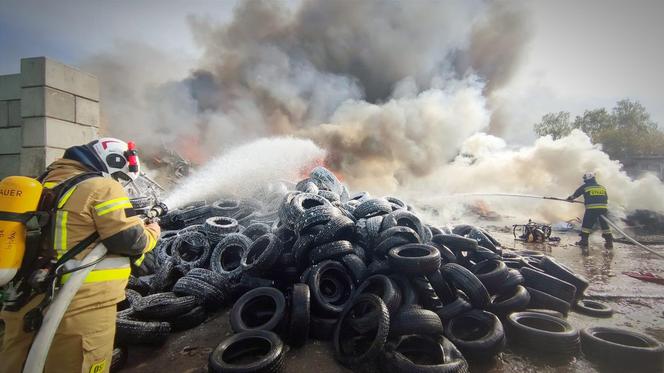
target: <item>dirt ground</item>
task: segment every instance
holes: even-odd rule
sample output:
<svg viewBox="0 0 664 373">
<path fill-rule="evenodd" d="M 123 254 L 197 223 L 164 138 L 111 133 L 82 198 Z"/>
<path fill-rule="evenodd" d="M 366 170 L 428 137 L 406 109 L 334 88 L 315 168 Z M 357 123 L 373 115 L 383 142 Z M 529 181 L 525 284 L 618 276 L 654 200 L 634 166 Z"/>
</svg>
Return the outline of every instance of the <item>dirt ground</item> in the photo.
<svg viewBox="0 0 664 373">
<path fill-rule="evenodd" d="M 594 318 L 571 312 L 567 320 L 579 329 L 591 326 L 613 326 L 636 329 L 664 342 L 664 286 L 640 281 L 624 275 L 622 271 L 645 271 L 662 274 L 664 270 L 664 261 L 633 246 L 618 243 L 611 253 L 605 250 L 598 232 L 592 237 L 589 255 L 583 257 L 579 248 L 572 244 L 579 237 L 572 233 L 554 233 L 562 238 L 559 244 L 524 244 L 513 239 L 512 234 L 495 226 L 491 231 L 504 247 L 519 250 L 536 250 L 553 256 L 588 278 L 591 284 L 586 293 L 588 298 L 607 302 L 616 311 L 612 318 L 604 319 Z M 212 316 L 203 324 L 191 330 L 171 335 L 162 347 L 134 347 L 130 350 L 128 364 L 121 372 L 207 372 L 207 357 L 214 347 L 231 333 L 227 309 Z M 537 372 L 598 372 L 591 363 L 581 356 L 563 366 L 549 366 L 536 356 L 526 356 L 513 353 L 508 346 L 507 350 L 491 362 L 481 365 L 471 365 L 471 372 L 514 373 Z M 349 371 L 336 363 L 332 356 L 332 349 L 330 343 L 311 340 L 301 349 L 292 349 L 288 353 L 284 372 L 300 373 L 305 372 L 328 373 Z M 664 246 L 653 246 L 663 252 Z"/>
</svg>

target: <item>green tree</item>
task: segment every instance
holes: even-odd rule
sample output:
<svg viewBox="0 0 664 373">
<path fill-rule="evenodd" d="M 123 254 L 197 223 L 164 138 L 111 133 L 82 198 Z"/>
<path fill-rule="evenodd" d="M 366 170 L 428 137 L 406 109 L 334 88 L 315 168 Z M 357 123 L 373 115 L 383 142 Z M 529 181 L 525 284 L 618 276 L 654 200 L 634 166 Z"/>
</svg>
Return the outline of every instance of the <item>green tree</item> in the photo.
<svg viewBox="0 0 664 373">
<path fill-rule="evenodd" d="M 554 140 L 566 136 L 571 132 L 572 128 L 570 121 L 570 113 L 568 112 L 561 111 L 557 113 L 550 113 L 543 116 L 541 122 L 534 124 L 534 130 L 537 135 L 542 136 L 551 135 Z"/>
<path fill-rule="evenodd" d="M 617 102 L 616 106 L 613 108 L 612 113 L 613 120 L 616 128 L 623 129 L 632 129 L 638 132 L 647 133 L 652 130 L 656 130 L 658 126 L 655 122 L 651 120 L 650 115 L 647 111 L 646 108 L 637 101 L 631 101 L 628 99 L 624 99 Z"/>
<path fill-rule="evenodd" d="M 664 152 L 664 133 L 657 129 L 642 129 L 631 127 L 626 128 L 614 127 L 616 128 L 606 130 L 598 134 L 594 142 L 602 144 L 604 151 L 614 159 L 622 159 L 633 156 L 652 155 L 662 155 Z"/>
<path fill-rule="evenodd" d="M 617 102 L 615 106 L 612 110 L 611 117 L 612 126 L 597 133 L 593 141 L 602 144 L 604 151 L 614 159 L 623 159 L 631 156 L 661 154 L 664 150 L 664 133 L 658 130 L 657 124 L 651 120 L 650 116 L 645 107 L 637 101 L 632 101 L 628 99 L 624 99 Z"/>
<path fill-rule="evenodd" d="M 587 110 L 581 116 L 577 116 L 572 124 L 573 128 L 579 129 L 587 134 L 591 139 L 595 140 L 600 133 L 615 127 L 613 117 L 605 108 L 599 108 L 601 109 Z"/>
<path fill-rule="evenodd" d="M 581 115 L 575 117 L 574 121 L 570 123 L 568 112 L 549 113 L 543 116 L 541 122 L 534 125 L 535 132 L 540 136 L 550 135 L 557 139 L 567 135 L 573 129 L 580 129 L 588 135 L 593 143 L 602 144 L 603 150 L 614 159 L 624 159 L 631 156 L 648 155 L 659 155 L 664 154 L 664 132 L 660 131 L 657 124 L 651 118 L 645 107 L 638 102 L 627 99 L 623 99 L 617 102 L 613 109 L 609 112 L 603 108 L 587 110 Z"/>
</svg>

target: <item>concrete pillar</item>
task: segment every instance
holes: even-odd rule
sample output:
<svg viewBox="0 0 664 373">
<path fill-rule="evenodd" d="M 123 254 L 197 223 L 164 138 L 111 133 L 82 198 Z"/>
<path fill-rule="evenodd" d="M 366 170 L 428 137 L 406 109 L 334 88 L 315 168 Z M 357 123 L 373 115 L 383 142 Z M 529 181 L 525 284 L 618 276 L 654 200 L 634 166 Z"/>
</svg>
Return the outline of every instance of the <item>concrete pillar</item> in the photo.
<svg viewBox="0 0 664 373">
<path fill-rule="evenodd" d="M 12 74 L 0 76 L 0 179 L 10 175 L 17 175 L 20 171 L 20 161 L 22 120 L 20 110 L 21 86 L 21 74 Z"/>
<path fill-rule="evenodd" d="M 74 68 L 44 57 L 21 59 L 21 74 L 0 76 L 0 177 L 17 174 L 35 177 L 42 173 L 47 165 L 62 156 L 65 149 L 71 146 L 86 143 L 97 137 L 100 120 L 99 97 L 99 84 L 96 77 Z"/>
<path fill-rule="evenodd" d="M 65 149 L 71 146 L 86 143 L 97 137 L 100 122 L 99 85 L 97 77 L 45 57 L 21 59 L 21 73 L 0 76 L 0 178 L 10 175 L 38 176 L 44 171 L 46 166 L 62 155 Z"/>
</svg>

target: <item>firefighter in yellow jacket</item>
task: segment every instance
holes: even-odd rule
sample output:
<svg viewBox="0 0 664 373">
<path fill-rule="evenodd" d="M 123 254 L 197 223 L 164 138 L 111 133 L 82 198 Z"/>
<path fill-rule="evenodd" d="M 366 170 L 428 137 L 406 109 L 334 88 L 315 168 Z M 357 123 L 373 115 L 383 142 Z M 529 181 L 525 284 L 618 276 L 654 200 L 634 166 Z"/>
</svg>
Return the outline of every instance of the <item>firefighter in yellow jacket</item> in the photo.
<svg viewBox="0 0 664 373">
<path fill-rule="evenodd" d="M 116 305 L 125 298 L 124 292 L 130 273 L 130 260 L 140 261 L 144 253 L 153 249 L 160 234 L 159 226 L 155 223 L 146 225 L 134 214 L 129 198 L 120 182 L 135 179 L 139 174 L 137 158 L 129 151 L 128 144 L 118 139 L 103 138 L 84 145 L 68 148 L 62 159 L 58 159 L 49 166 L 43 180 L 44 187 L 51 188 L 73 177 L 88 172 L 99 172 L 101 177 L 91 177 L 68 189 L 57 202 L 57 207 L 53 229 L 53 256 L 58 259 L 78 243 L 96 232 L 108 250 L 108 254 L 86 278 L 84 283 L 70 304 L 57 331 L 46 361 L 45 372 L 94 373 L 108 372 L 111 361 L 115 331 Z M 24 315 L 38 305 L 43 298 L 43 294 L 35 296 L 19 309 L 9 310 L 3 308 L 0 317 L 6 325 L 0 353 L 0 372 L 16 373 L 21 371 L 35 333 L 24 332 Z M 68 263 L 73 268 L 96 244 L 93 243 Z"/>
</svg>

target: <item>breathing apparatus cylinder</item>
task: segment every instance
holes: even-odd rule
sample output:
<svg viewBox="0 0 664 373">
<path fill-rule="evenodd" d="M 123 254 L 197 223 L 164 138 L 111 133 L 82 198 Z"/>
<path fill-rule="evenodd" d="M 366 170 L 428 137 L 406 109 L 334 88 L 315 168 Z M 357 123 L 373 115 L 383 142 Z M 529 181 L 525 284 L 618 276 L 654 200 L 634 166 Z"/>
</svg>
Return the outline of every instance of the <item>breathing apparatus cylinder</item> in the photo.
<svg viewBox="0 0 664 373">
<path fill-rule="evenodd" d="M 22 213 L 34 211 L 38 208 L 43 188 L 41 184 L 35 179 L 22 176 L 10 176 L 0 180 L 0 211 L 11 213 Z M 25 251 L 26 237 L 26 226 L 21 222 L 5 220 L 0 220 L 0 286 L 3 286 L 13 279 L 21 265 Z"/>
</svg>

